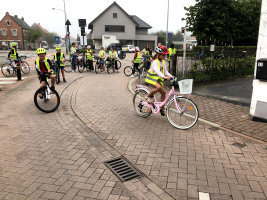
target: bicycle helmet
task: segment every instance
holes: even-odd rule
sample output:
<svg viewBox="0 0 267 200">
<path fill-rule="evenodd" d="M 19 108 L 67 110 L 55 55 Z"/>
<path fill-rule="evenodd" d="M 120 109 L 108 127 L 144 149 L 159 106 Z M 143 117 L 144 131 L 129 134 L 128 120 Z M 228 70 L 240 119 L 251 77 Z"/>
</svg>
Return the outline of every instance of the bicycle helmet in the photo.
<svg viewBox="0 0 267 200">
<path fill-rule="evenodd" d="M 17 46 L 17 43 L 11 43 L 11 45 L 12 47 Z"/>
<path fill-rule="evenodd" d="M 61 48 L 62 47 L 58 46 L 57 45 L 56 50 L 61 50 Z"/>
<path fill-rule="evenodd" d="M 139 51 L 139 47 L 135 47 L 135 51 Z"/>
<path fill-rule="evenodd" d="M 91 49 L 91 46 L 87 46 L 87 49 Z"/>
<path fill-rule="evenodd" d="M 160 45 L 157 47 L 156 48 L 156 53 L 160 54 L 164 54 L 165 55 L 169 54 L 169 51 L 166 46 Z"/>
<path fill-rule="evenodd" d="M 46 50 L 43 48 L 38 48 L 36 51 L 37 55 L 42 54 L 46 54 Z"/>
</svg>

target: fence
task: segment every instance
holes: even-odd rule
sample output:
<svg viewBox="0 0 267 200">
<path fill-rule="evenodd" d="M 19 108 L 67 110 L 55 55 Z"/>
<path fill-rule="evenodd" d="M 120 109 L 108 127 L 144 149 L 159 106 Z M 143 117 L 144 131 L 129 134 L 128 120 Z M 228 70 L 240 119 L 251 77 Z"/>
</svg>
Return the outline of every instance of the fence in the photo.
<svg viewBox="0 0 267 200">
<path fill-rule="evenodd" d="M 234 79 L 238 77 L 243 77 L 247 75 L 252 75 L 254 71 L 254 67 L 256 58 L 255 57 L 255 53 L 241 50 L 237 50 L 231 53 L 221 51 L 221 53 L 209 52 L 204 52 L 202 49 L 202 52 L 193 52 L 189 54 L 186 58 L 185 73 L 185 78 L 194 79 L 194 84 L 206 83 L 221 80 Z M 183 79 L 183 58 L 181 54 L 176 57 L 176 75 L 179 79 Z"/>
</svg>

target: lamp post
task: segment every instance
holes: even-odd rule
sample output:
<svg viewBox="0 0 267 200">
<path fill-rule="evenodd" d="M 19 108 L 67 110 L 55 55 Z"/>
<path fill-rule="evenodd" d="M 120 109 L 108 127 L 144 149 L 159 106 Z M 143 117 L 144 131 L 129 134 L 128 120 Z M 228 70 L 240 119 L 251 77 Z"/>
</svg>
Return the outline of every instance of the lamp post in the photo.
<svg viewBox="0 0 267 200">
<path fill-rule="evenodd" d="M 168 0 L 168 4 L 167 15 L 167 24 L 166 37 L 166 46 L 167 48 L 168 40 L 167 42 L 168 38 L 168 26 L 169 12 L 169 0 Z"/>
<path fill-rule="evenodd" d="M 67 18 L 65 11 L 64 11 L 60 9 L 52 8 L 52 10 L 59 10 L 63 12 L 65 17 L 65 23 Z M 65 25 L 65 30 L 67 36 L 67 30 Z M 65 41 L 65 46 L 66 44 L 66 39 Z M 66 47 L 66 49 L 67 49 L 67 48 Z"/>
</svg>

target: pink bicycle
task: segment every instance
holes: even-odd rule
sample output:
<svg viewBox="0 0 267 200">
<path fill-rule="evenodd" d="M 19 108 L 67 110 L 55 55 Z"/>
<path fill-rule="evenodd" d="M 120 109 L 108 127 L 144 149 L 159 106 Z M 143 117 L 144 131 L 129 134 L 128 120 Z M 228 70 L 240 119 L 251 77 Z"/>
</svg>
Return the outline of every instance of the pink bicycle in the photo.
<svg viewBox="0 0 267 200">
<path fill-rule="evenodd" d="M 184 94 L 175 91 L 174 86 L 177 78 L 170 80 L 171 84 L 172 84 L 172 88 L 167 96 L 163 102 L 157 102 L 155 95 L 154 96 L 154 104 L 149 104 L 144 100 L 147 95 L 151 89 L 143 85 L 137 85 L 136 87 L 135 94 L 133 98 L 133 105 L 135 110 L 138 115 L 144 118 L 150 116 L 151 113 L 157 114 L 160 112 L 160 108 L 164 106 L 167 102 L 166 111 L 167 117 L 170 123 L 175 127 L 179 129 L 183 129 L 184 130 L 193 127 L 196 123 L 198 119 L 199 113 L 198 109 L 194 102 L 190 98 L 191 92 L 184 92 L 189 95 L 187 98 L 180 95 Z M 174 97 L 168 102 L 173 94 Z M 192 85 L 191 90 L 192 92 Z M 181 91 L 181 85 L 180 88 Z"/>
</svg>

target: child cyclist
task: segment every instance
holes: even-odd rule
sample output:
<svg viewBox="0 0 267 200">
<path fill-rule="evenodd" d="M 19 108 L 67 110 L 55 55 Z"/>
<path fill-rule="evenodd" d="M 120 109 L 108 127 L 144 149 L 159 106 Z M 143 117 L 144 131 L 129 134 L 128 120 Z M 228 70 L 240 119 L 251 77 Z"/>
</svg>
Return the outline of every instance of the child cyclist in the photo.
<svg viewBox="0 0 267 200">
<path fill-rule="evenodd" d="M 54 56 L 51 60 L 51 61 L 55 60 L 56 61 L 61 61 L 60 63 L 60 67 L 63 79 L 64 82 L 66 83 L 64 71 L 64 62 L 66 59 L 65 55 L 61 52 L 61 48 L 62 47 L 58 46 L 56 48 L 57 54 L 56 52 Z M 58 63 L 56 63 L 56 66 L 58 66 Z M 55 74 L 57 77 L 56 71 Z M 59 81 L 60 83 L 60 80 Z"/>
<path fill-rule="evenodd" d="M 163 83 L 162 83 L 164 79 L 169 80 L 174 77 L 167 71 L 166 66 L 165 58 L 169 53 L 168 49 L 164 46 L 160 45 L 156 48 L 157 58 L 152 61 L 151 67 L 148 72 L 145 81 L 148 85 L 154 88 L 154 89 L 150 91 L 150 93 L 145 97 L 145 101 L 149 103 L 150 104 L 154 103 L 153 102 L 151 98 L 155 93 L 160 92 L 161 96 L 161 101 L 162 103 L 165 99 L 166 92 L 163 87 Z M 160 111 L 163 116 L 167 113 L 165 113 L 165 109 L 163 106 Z"/>
<path fill-rule="evenodd" d="M 15 64 L 19 65 L 22 64 L 18 61 L 19 59 L 19 57 L 17 51 L 16 52 L 17 43 L 13 43 L 11 44 L 12 48 L 11 50 L 8 54 L 8 59 L 11 60 L 15 61 Z"/>
<path fill-rule="evenodd" d="M 51 85 L 52 83 L 51 89 L 54 89 L 55 91 L 55 77 L 53 74 L 53 66 L 51 62 L 47 57 L 46 59 L 46 50 L 43 48 L 38 48 L 36 51 L 37 54 L 39 58 L 35 61 L 35 67 L 37 71 L 40 82 L 41 83 L 40 88 L 44 87 L 46 84 L 46 77 L 42 76 L 43 74 L 47 72 L 49 73 L 49 77 L 51 80 Z M 40 98 L 42 99 L 43 97 L 41 93 L 40 94 Z"/>
<path fill-rule="evenodd" d="M 139 66 L 142 61 L 141 58 L 141 53 L 139 49 L 139 47 L 136 47 L 135 49 L 135 53 L 133 61 L 134 63 L 134 65 L 133 69 L 132 74 L 130 77 L 134 77 L 135 71 L 135 69 L 137 69 L 140 75 L 140 71 Z"/>
<path fill-rule="evenodd" d="M 91 46 L 87 46 L 87 62 L 89 66 L 90 71 L 91 70 L 94 70 L 93 63 L 93 52 L 91 48 Z"/>
<path fill-rule="evenodd" d="M 111 62 L 113 62 L 112 58 L 113 59 L 114 59 L 115 64 L 115 68 L 117 71 L 118 74 L 119 72 L 118 73 L 117 59 L 117 52 L 115 50 L 115 46 L 114 48 L 113 46 L 112 51 L 110 54 Z"/>
</svg>

